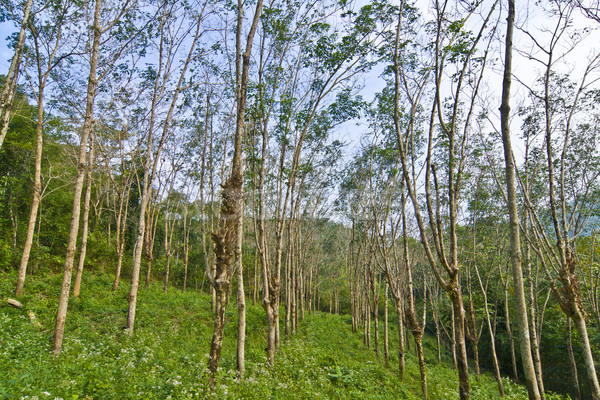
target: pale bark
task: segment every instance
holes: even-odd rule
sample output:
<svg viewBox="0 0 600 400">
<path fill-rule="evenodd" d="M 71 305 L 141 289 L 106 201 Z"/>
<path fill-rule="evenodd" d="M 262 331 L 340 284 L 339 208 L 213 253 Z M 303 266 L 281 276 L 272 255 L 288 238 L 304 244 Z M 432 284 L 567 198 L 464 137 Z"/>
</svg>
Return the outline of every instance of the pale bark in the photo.
<svg viewBox="0 0 600 400">
<path fill-rule="evenodd" d="M 531 338 L 532 354 L 540 395 L 542 400 L 544 399 L 544 388 L 540 349 L 538 335 L 536 327 L 536 297 L 534 294 L 534 283 L 531 271 L 531 250 L 529 241 L 526 241 L 525 248 L 526 255 L 525 260 L 525 272 L 528 283 L 529 283 L 528 289 L 529 321 L 529 326 Z M 528 236 L 529 219 L 527 217 L 524 228 L 524 235 Z"/>
<path fill-rule="evenodd" d="M 236 240 L 235 256 L 236 270 L 237 294 L 238 320 L 237 356 L 237 368 L 239 376 L 243 376 L 245 371 L 245 346 L 246 324 L 246 305 L 244 288 L 243 275 L 242 249 L 243 237 L 243 212 L 240 216 Z"/>
<path fill-rule="evenodd" d="M 182 292 L 185 292 L 187 287 L 188 275 L 189 253 L 189 240 L 191 228 L 191 222 L 192 224 L 191 218 L 188 218 L 188 214 L 189 212 L 187 202 L 184 211 L 184 245 L 183 243 L 184 249 L 184 276 L 182 288 Z"/>
<path fill-rule="evenodd" d="M 512 372 L 514 381 L 518 383 L 519 381 L 519 377 L 517 368 L 517 364 L 515 347 L 515 343 L 510 317 L 509 300 L 508 285 L 508 281 L 504 288 L 504 308 L 506 328 L 509 339 L 510 350 L 511 352 L 511 356 Z"/>
<path fill-rule="evenodd" d="M 568 351 L 572 377 L 573 381 L 573 386 L 575 393 L 575 400 L 581 400 L 581 394 L 578 376 L 577 365 L 574 354 L 572 343 L 572 336 L 571 319 L 567 316 L 567 349 Z"/>
<path fill-rule="evenodd" d="M 81 206 L 81 196 L 86 166 L 86 147 L 94 124 L 93 115 L 94 103 L 98 84 L 96 70 L 97 70 L 98 56 L 102 31 L 100 25 L 100 14 L 102 7 L 101 0 L 96 0 L 93 25 L 93 36 L 90 57 L 90 67 L 86 100 L 85 117 L 83 129 L 81 134 L 77 166 L 77 174 L 74 193 L 72 216 L 63 275 L 54 331 L 53 342 L 53 352 L 57 356 L 61 350 L 64 333 L 71 282 L 72 273 L 79 227 Z"/>
<path fill-rule="evenodd" d="M 506 172 L 507 198 L 510 220 L 510 234 L 511 244 L 510 249 L 514 292 L 519 328 L 519 339 L 521 355 L 528 394 L 530 399 L 541 399 L 531 350 L 528 319 L 524 289 L 522 265 L 522 256 L 520 246 L 519 217 L 517 205 L 514 158 L 513 160 L 510 130 L 510 96 L 512 65 L 512 46 L 515 11 L 515 0 L 509 0 L 507 24 L 504 75 L 502 89 L 502 101 L 500 109 L 501 115 L 501 126 Z"/>
<path fill-rule="evenodd" d="M 379 301 L 378 284 L 377 279 L 374 272 L 374 264 L 369 271 L 369 280 L 371 285 L 371 289 L 373 300 L 371 309 L 372 315 L 374 322 L 374 350 L 377 357 L 379 357 L 379 317 L 378 313 L 379 309 Z"/>
<path fill-rule="evenodd" d="M 388 294 L 388 284 L 386 280 L 385 287 L 385 293 L 384 316 L 384 364 L 386 368 L 389 368 L 389 347 L 388 326 L 388 305 L 389 301 Z"/>
<path fill-rule="evenodd" d="M 154 248 L 158 222 L 159 221 L 158 214 L 159 207 L 158 204 L 152 204 L 154 196 L 153 197 L 154 188 L 150 187 L 147 198 L 147 204 L 146 219 L 147 219 L 144 237 L 144 250 L 146 258 L 145 290 L 149 288 L 152 275 L 152 267 L 154 259 Z"/>
<path fill-rule="evenodd" d="M 133 173 L 126 168 L 122 142 L 123 137 L 119 136 L 119 147 L 121 171 L 128 171 L 125 175 L 122 185 L 119 188 L 116 196 L 118 200 L 114 204 L 114 210 L 116 221 L 115 246 L 117 257 L 117 264 L 113 286 L 113 291 L 117 290 L 119 285 L 125 246 L 125 237 L 127 226 L 129 199 Z M 114 184 L 116 183 L 110 173 L 110 177 Z"/>
<path fill-rule="evenodd" d="M 33 238 L 36 224 L 38 211 L 42 198 L 41 166 L 43 146 L 43 97 L 44 87 L 41 85 L 38 94 L 38 110 L 36 128 L 36 153 L 33 192 L 33 197 L 24 247 L 20 264 L 15 296 L 18 297 L 22 295 L 26 277 L 29 258 L 33 242 Z"/>
<path fill-rule="evenodd" d="M 396 300 L 397 323 L 398 327 L 399 345 L 398 349 L 399 367 L 399 374 L 400 380 L 404 380 L 405 374 L 405 342 L 404 333 L 403 314 L 402 305 L 400 301 Z"/>
<path fill-rule="evenodd" d="M 585 318 L 580 310 L 578 309 L 573 313 L 572 318 L 575 323 L 579 336 L 584 362 L 584 368 L 586 372 L 592 392 L 591 395 L 594 400 L 600 400 L 600 388 L 590 344 Z"/>
<path fill-rule="evenodd" d="M 75 280 L 73 286 L 73 297 L 79 297 L 87 247 L 89 222 L 89 216 L 91 196 L 92 173 L 94 162 L 94 135 L 92 131 L 90 138 L 88 160 L 86 179 L 86 189 L 84 201 L 84 206 L 82 230 L 82 238 L 78 265 Z"/>
<path fill-rule="evenodd" d="M 117 255 L 117 264 L 113 286 L 113 291 L 117 290 L 119 286 L 125 245 L 125 235 L 127 226 L 127 222 L 129 199 L 129 185 L 127 185 L 126 194 L 119 197 L 119 204 L 117 213 L 115 243 Z"/>
</svg>

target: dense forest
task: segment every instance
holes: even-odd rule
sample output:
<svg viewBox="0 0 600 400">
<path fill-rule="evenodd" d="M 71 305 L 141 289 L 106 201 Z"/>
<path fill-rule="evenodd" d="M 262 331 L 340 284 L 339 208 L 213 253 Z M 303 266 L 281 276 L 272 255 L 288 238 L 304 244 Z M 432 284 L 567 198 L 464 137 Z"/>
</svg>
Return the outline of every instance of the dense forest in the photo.
<svg viewBox="0 0 600 400">
<path fill-rule="evenodd" d="M 0 348 L 0 363 L 13 377 L 0 377 L 0 397 L 49 396 L 42 386 L 49 383 L 71 398 L 185 398 L 194 396 L 228 398 L 458 398 L 600 399 L 597 367 L 600 356 L 600 160 L 600 8 L 597 0 L 500 1 L 316 0 L 223 1 L 213 0 L 2 0 L 0 18 L 11 58 L 2 65 L 0 108 Z M 59 376 L 76 376 L 80 368 L 95 371 L 72 393 Z M 78 363 L 90 356 L 82 343 L 95 348 L 109 367 Z M 162 361 L 137 376 L 127 368 L 162 356 Z M 161 385 L 148 380 L 159 368 L 172 375 Z M 116 384 L 103 369 L 119 371 Z M 149 326 L 164 334 L 152 337 Z M 447 378 L 450 392 L 440 389 Z"/>
</svg>

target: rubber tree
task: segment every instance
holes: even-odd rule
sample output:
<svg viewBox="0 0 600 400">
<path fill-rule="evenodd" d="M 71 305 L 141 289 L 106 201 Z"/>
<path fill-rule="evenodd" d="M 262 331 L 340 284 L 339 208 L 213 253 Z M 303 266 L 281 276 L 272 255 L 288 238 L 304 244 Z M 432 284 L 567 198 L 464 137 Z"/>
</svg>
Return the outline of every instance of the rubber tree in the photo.
<svg viewBox="0 0 600 400">
<path fill-rule="evenodd" d="M 580 268 L 575 241 L 576 237 L 582 234 L 596 202 L 592 194 L 597 187 L 599 174 L 597 164 L 598 154 L 595 146 L 587 146 L 595 140 L 594 131 L 587 128 L 589 124 L 588 114 L 596 105 L 595 101 L 589 102 L 590 84 L 596 80 L 592 77 L 600 68 L 600 53 L 592 54 L 579 78 L 562 76 L 558 71 L 559 61 L 574 51 L 579 42 L 572 37 L 571 24 L 574 5 L 569 3 L 551 2 L 547 11 L 556 17 L 548 42 L 539 41 L 531 32 L 524 32 L 534 44 L 537 51 L 531 54 L 531 58 L 543 67 L 543 75 L 531 90 L 532 103 L 524 129 L 540 132 L 544 140 L 539 149 L 544 151 L 546 162 L 545 177 L 548 186 L 545 194 L 553 232 L 549 232 L 542 216 L 543 210 L 528 196 L 528 192 L 524 190 L 526 206 L 532 219 L 532 232 L 528 240 L 535 244 L 535 251 L 546 275 L 553 295 L 565 316 L 574 322 L 580 340 L 584 369 L 593 399 L 600 399 L 600 388 L 587 328 L 587 315 L 579 281 Z"/>
<path fill-rule="evenodd" d="M 230 176 L 222 185 L 219 224 L 219 231 L 212 233 L 216 258 L 215 273 L 211 278 L 211 284 L 216 291 L 215 319 L 208 364 L 210 374 L 209 385 L 214 388 L 220 358 L 224 333 L 226 300 L 233 272 L 234 255 L 238 246 L 239 227 L 242 221 L 243 205 L 242 199 L 243 185 L 243 164 L 242 145 L 245 133 L 245 116 L 247 99 L 248 79 L 252 46 L 262 11 L 262 0 L 258 0 L 250 28 L 247 35 L 245 48 L 242 54 L 242 34 L 244 5 L 242 0 L 238 0 L 238 13 L 237 17 L 235 58 L 236 68 L 236 119 L 233 154 Z"/>
<path fill-rule="evenodd" d="M 451 22 L 450 17 L 449 2 L 436 2 L 434 6 L 435 19 L 431 47 L 434 54 L 415 70 L 411 57 L 404 55 L 412 48 L 406 45 L 402 28 L 404 7 L 399 10 L 395 43 L 393 47 L 394 89 L 394 102 L 393 117 L 403 175 L 419 229 L 421 242 L 433 273 L 450 298 L 453 313 L 454 339 L 456 344 L 460 399 L 464 400 L 470 398 L 470 389 L 465 331 L 465 316 L 460 277 L 461 268 L 458 259 L 458 247 L 457 234 L 459 197 L 466 160 L 468 137 L 471 127 L 471 119 L 477 108 L 477 99 L 486 64 L 487 50 L 479 51 L 479 44 L 489 29 L 489 25 L 498 1 L 491 4 L 487 10 L 480 10 L 481 4 L 472 5 L 461 20 Z M 417 191 L 414 169 L 415 156 L 411 148 L 406 146 L 406 137 L 410 137 L 413 131 L 420 128 L 417 116 L 423 91 L 429 75 L 430 70 L 433 83 L 434 97 L 430 102 L 429 119 L 424 129 L 428 131 L 425 158 L 425 210 L 427 219 L 423 217 Z M 482 21 L 473 33 L 465 31 L 465 24 L 475 12 L 482 13 Z M 443 101 L 444 78 L 448 73 L 452 78 L 451 102 Z M 400 105 L 406 105 L 406 117 L 401 118 Z"/>
<path fill-rule="evenodd" d="M 45 24 L 40 20 L 32 18 L 29 25 L 31 41 L 31 50 L 28 56 L 28 64 L 31 64 L 32 70 L 29 75 L 36 78 L 31 79 L 33 93 L 37 103 L 36 138 L 36 147 L 33 186 L 33 196 L 25 240 L 20 263 L 15 295 L 19 298 L 23 291 L 38 216 L 38 212 L 42 199 L 43 188 L 42 175 L 42 161 L 44 128 L 47 117 L 45 113 L 45 92 L 52 72 L 77 49 L 73 49 L 69 42 L 69 35 L 64 33 L 68 24 L 74 23 L 77 17 L 77 13 L 73 11 L 74 5 L 67 2 L 64 6 L 56 8 L 55 12 L 47 16 L 48 20 Z M 20 31 L 19 42 L 25 39 L 25 33 Z M 7 104 L 6 115 L 8 115 L 12 106 Z M 15 54 L 14 63 L 16 58 L 20 58 L 22 54 Z M 6 82 L 5 89 L 12 83 Z M 24 46 L 23 42 L 16 45 Z M 11 74 L 10 70 L 7 81 Z M 12 103 L 12 99 L 8 100 Z"/>
</svg>

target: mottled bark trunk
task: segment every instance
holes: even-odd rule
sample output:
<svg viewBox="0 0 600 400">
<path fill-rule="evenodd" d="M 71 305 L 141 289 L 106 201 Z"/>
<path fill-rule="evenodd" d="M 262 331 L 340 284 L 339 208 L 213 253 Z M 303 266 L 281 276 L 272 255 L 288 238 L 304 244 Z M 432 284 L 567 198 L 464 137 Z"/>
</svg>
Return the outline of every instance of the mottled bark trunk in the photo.
<svg viewBox="0 0 600 400">
<path fill-rule="evenodd" d="M 171 102 L 163 123 L 161 137 L 153 154 L 153 138 L 156 108 L 159 100 L 165 90 L 166 82 L 160 83 L 160 78 L 155 80 L 153 91 L 148 134 L 148 144 L 146 158 L 144 162 L 144 170 L 143 187 L 140 202 L 140 211 L 137 236 L 134 251 L 131 286 L 128 298 L 129 302 L 126 331 L 131 334 L 134 328 L 137 303 L 142 252 L 146 230 L 146 212 L 151 199 L 152 187 L 162 149 L 168 135 L 173 113 L 177 104 L 178 97 L 182 89 L 187 70 L 193 56 L 196 43 L 200 34 L 201 18 L 198 18 L 194 35 L 185 61 L 182 66 L 179 78 L 174 92 L 171 96 Z M 164 25 L 167 18 L 167 11 L 163 10 L 164 14 L 160 17 L 160 26 L 159 66 L 157 73 L 157 77 L 163 76 L 162 70 L 165 56 L 164 46 L 165 38 Z M 153 246 L 154 237 L 149 245 Z M 150 254 L 153 249 L 149 248 Z"/>
<path fill-rule="evenodd" d="M 115 278 L 113 284 L 113 291 L 117 291 L 120 282 L 120 278 L 122 267 L 123 254 L 123 250 L 122 250 L 118 252 L 117 257 L 117 265 L 115 273 Z"/>
<path fill-rule="evenodd" d="M 243 183 L 243 165 L 242 146 L 244 134 L 244 121 L 246 105 L 248 73 L 250 62 L 250 55 L 253 39 L 259 20 L 262 9 L 262 0 L 258 0 L 252 24 L 247 37 L 246 49 L 242 55 L 241 36 L 243 13 L 243 1 L 238 0 L 238 12 L 236 42 L 236 101 L 237 105 L 236 120 L 236 129 L 234 139 L 234 150 L 230 176 L 222 187 L 219 232 L 211 234 L 215 244 L 214 251 L 216 258 L 216 274 L 211 282 L 217 293 L 214 331 L 208 365 L 210 373 L 209 386 L 214 388 L 219 363 L 224 331 L 224 317 L 225 305 L 231 277 L 234 257 L 238 242 L 239 233 L 243 212 L 243 199 L 242 195 Z"/>
<path fill-rule="evenodd" d="M 544 400 L 544 395 L 545 391 L 544 387 L 540 349 L 537 330 L 536 327 L 536 300 L 534 282 L 532 278 L 531 253 L 530 243 L 526 240 L 525 247 L 525 273 L 528 283 L 528 294 L 529 322 L 529 326 L 531 337 L 532 354 L 536 375 L 539 390 L 541 399 Z M 529 218 L 527 218 L 525 222 L 525 235 L 529 236 Z"/>
</svg>

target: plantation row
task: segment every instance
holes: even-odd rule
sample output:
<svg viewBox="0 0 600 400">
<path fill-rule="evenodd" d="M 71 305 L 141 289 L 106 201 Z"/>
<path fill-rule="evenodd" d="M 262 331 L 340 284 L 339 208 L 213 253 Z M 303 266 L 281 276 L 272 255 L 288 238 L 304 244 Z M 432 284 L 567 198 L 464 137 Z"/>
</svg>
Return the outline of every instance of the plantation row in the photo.
<svg viewBox="0 0 600 400">
<path fill-rule="evenodd" d="M 304 368 L 291 365 L 279 382 L 292 392 L 308 373 L 307 395 L 338 396 L 332 389 L 359 378 L 361 393 L 375 393 L 379 373 L 385 382 L 382 396 L 398 396 L 401 389 L 424 398 L 444 396 L 437 373 L 447 354 L 454 370 L 452 396 L 465 400 L 483 395 L 479 377 L 486 371 L 493 374 L 498 397 L 509 397 L 518 392 L 506 379 L 525 384 L 528 399 L 541 400 L 556 392 L 578 399 L 600 399 L 597 362 L 600 356 L 600 277 L 598 235 L 600 188 L 598 6 L 593 0 L 516 3 L 512 0 L 422 2 L 375 0 L 356 3 L 343 0 L 246 2 L 147 0 L 7 0 L 0 3 L 0 20 L 11 34 L 7 42 L 11 60 L 3 65 L 0 98 L 0 270 L 7 279 L 4 297 L 23 308 L 6 314 L 2 327 L 33 341 L 41 338 L 34 327 L 24 328 L 27 310 L 37 313 L 51 346 L 31 362 L 28 351 L 7 354 L 5 358 L 48 373 L 28 372 L 32 397 L 49 381 L 54 392 L 73 386 L 81 396 L 127 396 L 110 388 L 140 383 L 126 395 L 159 396 L 164 385 L 203 395 L 233 393 L 232 341 L 235 337 L 235 379 L 256 379 L 269 394 L 276 391 L 265 375 L 285 361 L 285 353 L 318 347 L 302 330 L 318 332 L 339 319 L 318 313 L 340 314 L 351 330 L 386 368 L 364 375 L 348 361 L 321 363 L 318 355 Z M 168 315 L 153 315 L 183 340 L 201 328 L 206 341 L 186 358 L 168 358 L 174 346 L 150 325 L 146 301 L 157 301 Z M 77 346 L 97 346 L 105 340 L 115 341 L 108 358 L 85 367 L 98 373 L 81 383 L 75 374 Z M 166 361 L 152 364 L 143 349 L 116 369 L 105 366 L 144 337 L 144 330 L 157 341 L 151 353 Z M 184 308 L 167 300 L 174 290 L 202 298 L 208 318 L 191 323 L 199 306 Z M 138 376 L 129 381 L 130 362 L 144 364 L 160 382 Z M 108 331 L 110 335 L 77 339 L 79 331 Z M 88 284 L 101 276 L 101 298 Z M 166 297 L 147 298 L 160 285 Z M 101 328 L 96 312 L 112 321 Z M 25 347 L 14 335 L 14 349 Z"/>
</svg>

